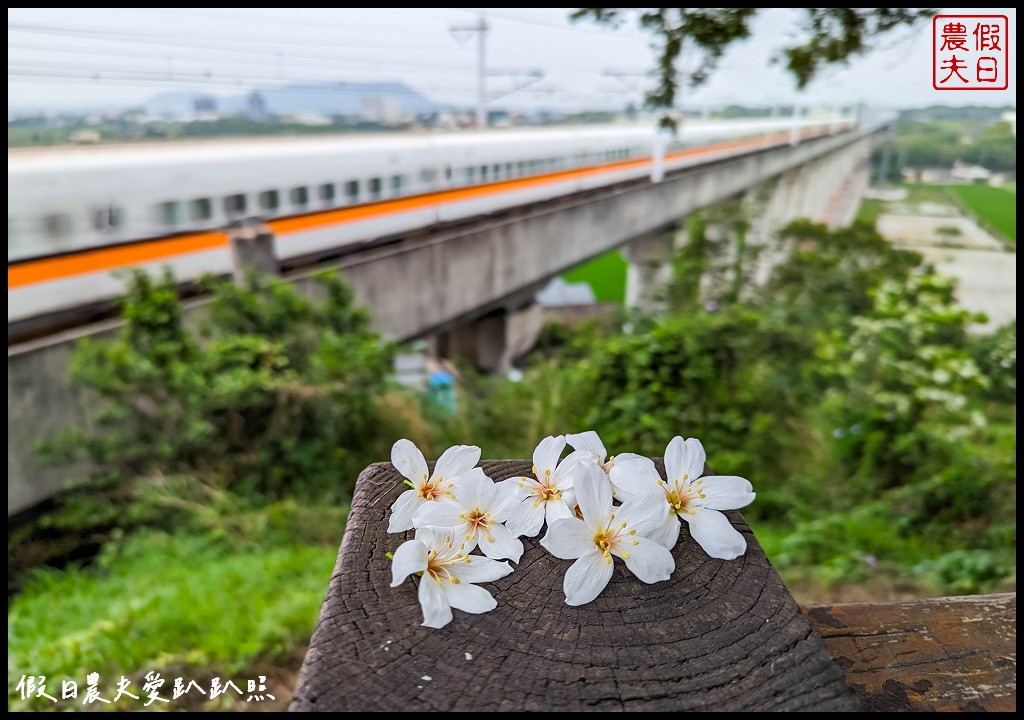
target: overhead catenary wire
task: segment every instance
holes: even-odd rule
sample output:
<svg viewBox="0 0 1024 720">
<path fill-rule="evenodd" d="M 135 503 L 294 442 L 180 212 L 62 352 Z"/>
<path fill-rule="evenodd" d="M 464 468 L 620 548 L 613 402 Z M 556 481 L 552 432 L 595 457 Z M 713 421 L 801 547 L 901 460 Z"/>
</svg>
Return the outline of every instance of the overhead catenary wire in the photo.
<svg viewBox="0 0 1024 720">
<path fill-rule="evenodd" d="M 146 47 L 157 46 L 179 49 L 192 49 L 212 53 L 266 56 L 268 51 L 251 47 L 275 48 L 278 53 L 305 59 L 338 60 L 338 51 L 353 50 L 375 52 L 418 51 L 407 43 L 395 45 L 361 45 L 348 42 L 319 42 L 313 39 L 294 40 L 270 39 L 255 37 L 235 38 L 222 36 L 184 35 L 173 33 L 159 33 L 17 23 L 9 23 L 8 29 L 29 34 L 60 37 L 71 37 L 90 42 L 115 42 Z M 353 61 L 400 67 L 432 68 L 437 67 L 455 69 L 469 67 L 466 63 L 439 64 L 435 62 L 423 63 L 419 58 L 405 62 L 396 62 L 392 59 L 370 60 L 364 56 Z M 523 62 L 522 39 L 517 39 L 515 52 L 503 53 L 489 50 L 489 54 L 505 62 Z M 593 73 L 592 65 L 578 65 L 560 60 L 558 68 L 577 73 Z M 307 50 L 311 48 L 332 48 L 335 52 L 329 55 L 311 54 Z M 207 41 L 232 47 L 215 47 L 201 41 Z M 500 44 L 503 40 L 499 34 L 493 38 Z"/>
</svg>

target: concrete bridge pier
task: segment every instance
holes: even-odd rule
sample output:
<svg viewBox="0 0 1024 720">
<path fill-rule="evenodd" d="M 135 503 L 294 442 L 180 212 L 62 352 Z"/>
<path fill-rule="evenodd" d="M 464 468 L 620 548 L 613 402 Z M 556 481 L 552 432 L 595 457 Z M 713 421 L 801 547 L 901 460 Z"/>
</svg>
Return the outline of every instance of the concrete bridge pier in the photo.
<svg viewBox="0 0 1024 720">
<path fill-rule="evenodd" d="M 774 242 L 779 230 L 794 220 L 804 218 L 827 224 L 832 228 L 846 225 L 852 220 L 865 186 L 862 167 L 871 150 L 873 139 L 866 136 L 834 153 L 811 159 L 806 163 L 787 170 L 764 183 L 749 188 L 742 196 L 745 213 L 750 222 L 746 237 L 747 245 L 763 247 L 754 280 L 758 284 L 764 284 L 771 270 L 786 253 Z"/>
<path fill-rule="evenodd" d="M 481 370 L 493 373 L 506 373 L 512 369 L 514 360 L 523 355 L 535 344 L 543 323 L 543 311 L 540 305 L 531 299 L 525 304 L 513 309 L 499 309 L 465 324 L 445 331 L 435 336 L 431 346 L 438 357 L 468 361 Z"/>
<path fill-rule="evenodd" d="M 682 229 L 684 221 L 680 220 L 676 227 L 637 238 L 623 247 L 622 252 L 627 261 L 626 306 L 630 309 L 646 312 L 655 312 L 664 307 L 663 289 L 672 280 L 672 262 L 676 249 L 686 241 L 686 231 Z"/>
</svg>

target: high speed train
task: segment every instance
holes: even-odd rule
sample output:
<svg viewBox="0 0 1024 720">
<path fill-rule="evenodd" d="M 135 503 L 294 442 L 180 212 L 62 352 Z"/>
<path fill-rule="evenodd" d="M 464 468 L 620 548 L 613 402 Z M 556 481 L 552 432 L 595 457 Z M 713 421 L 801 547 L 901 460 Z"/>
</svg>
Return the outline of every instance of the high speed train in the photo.
<svg viewBox="0 0 1024 720">
<path fill-rule="evenodd" d="M 653 127 L 629 126 L 550 127 L 479 132 L 358 135 L 142 143 L 8 150 L 8 305 L 9 337 L 13 325 L 110 300 L 124 290 L 123 268 L 170 266 L 179 282 L 232 271 L 227 225 L 240 219 L 263 218 L 274 234 L 276 257 L 285 261 L 457 220 L 651 175 L 653 167 L 666 171 L 791 140 L 792 118 L 688 123 L 669 143 Z M 798 131 L 805 136 L 845 130 L 849 125 L 842 117 L 797 120 Z"/>
</svg>

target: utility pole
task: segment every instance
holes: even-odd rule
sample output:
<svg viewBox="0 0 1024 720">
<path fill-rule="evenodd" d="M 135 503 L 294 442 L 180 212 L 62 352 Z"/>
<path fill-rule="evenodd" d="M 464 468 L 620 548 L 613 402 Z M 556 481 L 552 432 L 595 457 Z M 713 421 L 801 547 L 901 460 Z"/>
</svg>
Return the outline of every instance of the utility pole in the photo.
<svg viewBox="0 0 1024 720">
<path fill-rule="evenodd" d="M 454 26 L 449 29 L 453 36 L 457 33 L 476 33 L 478 46 L 477 71 L 477 91 L 476 124 L 477 128 L 482 129 L 487 127 L 486 65 L 486 35 L 488 27 L 485 17 L 481 16 L 476 24 L 471 26 Z"/>
<path fill-rule="evenodd" d="M 486 34 L 488 29 L 485 18 L 480 16 L 477 33 L 478 45 L 478 93 L 476 113 L 476 124 L 479 129 L 485 129 L 488 123 L 486 89 L 485 83 L 486 75 L 486 59 L 485 44 Z"/>
<path fill-rule="evenodd" d="M 794 102 L 793 109 L 793 121 L 791 127 L 789 145 L 794 146 L 799 144 L 801 132 L 800 125 L 800 116 L 802 109 L 798 100 Z"/>
</svg>

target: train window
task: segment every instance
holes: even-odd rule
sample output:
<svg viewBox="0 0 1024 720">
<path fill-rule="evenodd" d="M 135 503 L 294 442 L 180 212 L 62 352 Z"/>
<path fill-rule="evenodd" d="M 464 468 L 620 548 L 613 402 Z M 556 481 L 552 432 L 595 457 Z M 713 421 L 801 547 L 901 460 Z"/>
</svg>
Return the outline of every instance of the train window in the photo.
<svg viewBox="0 0 1024 720">
<path fill-rule="evenodd" d="M 505 164 L 505 177 L 507 178 L 512 177 L 513 168 L 513 164 L 510 162 Z"/>
<path fill-rule="evenodd" d="M 291 203 L 297 206 L 303 207 L 307 205 L 309 201 L 309 194 L 308 187 L 304 186 L 300 186 L 291 189 L 289 194 Z"/>
<path fill-rule="evenodd" d="M 450 181 L 452 178 L 453 172 L 452 174 L 452 169 L 450 165 L 449 165 L 445 167 L 445 178 Z"/>
<path fill-rule="evenodd" d="M 264 210 L 268 210 L 272 211 L 278 209 L 280 205 L 280 196 L 278 190 L 267 190 L 258 194 L 257 198 L 259 207 Z"/>
<path fill-rule="evenodd" d="M 422 169 L 419 174 L 419 180 L 422 185 L 433 185 L 436 179 L 436 171 L 432 169 Z"/>
<path fill-rule="evenodd" d="M 324 202 L 331 203 L 335 200 L 335 185 L 331 183 L 319 185 L 318 191 L 319 199 Z"/>
<path fill-rule="evenodd" d="M 189 219 L 195 221 L 211 220 L 213 214 L 212 201 L 208 198 L 199 198 L 189 201 Z"/>
<path fill-rule="evenodd" d="M 65 239 L 71 235 L 71 223 L 70 216 L 64 213 L 55 213 L 44 216 L 42 220 L 44 232 L 52 239 L 58 240 Z"/>
<path fill-rule="evenodd" d="M 226 214 L 230 216 L 235 216 L 246 212 L 247 208 L 247 199 L 245 194 L 236 194 L 224 197 L 224 209 Z"/>
<path fill-rule="evenodd" d="M 360 182 L 355 180 L 345 182 L 344 187 L 346 199 L 349 203 L 358 202 Z"/>
<path fill-rule="evenodd" d="M 522 161 L 518 161 L 516 164 L 516 175 L 520 176 L 524 175 L 526 167 L 526 163 Z"/>
<path fill-rule="evenodd" d="M 107 230 L 119 227 L 123 224 L 123 210 L 112 205 L 105 208 L 99 208 L 92 211 L 92 224 L 94 229 L 99 230 Z"/>
<path fill-rule="evenodd" d="M 402 188 L 404 184 L 404 176 L 396 175 L 390 178 L 390 186 L 391 194 L 395 196 L 402 194 Z"/>
<path fill-rule="evenodd" d="M 494 164 L 492 170 L 492 176 L 494 180 L 499 179 L 501 168 L 501 164 Z"/>
<path fill-rule="evenodd" d="M 376 200 L 381 198 L 382 190 L 382 180 L 379 178 L 371 178 L 368 183 L 370 198 Z"/>
<path fill-rule="evenodd" d="M 466 182 L 470 184 L 475 182 L 476 167 L 469 167 L 464 170 Z"/>
<path fill-rule="evenodd" d="M 484 165 L 480 167 L 480 182 L 487 182 L 488 178 L 488 166 Z"/>
<path fill-rule="evenodd" d="M 158 204 L 158 212 L 159 218 L 162 224 L 172 227 L 180 224 L 183 220 L 182 203 L 178 201 L 168 201 Z"/>
</svg>

